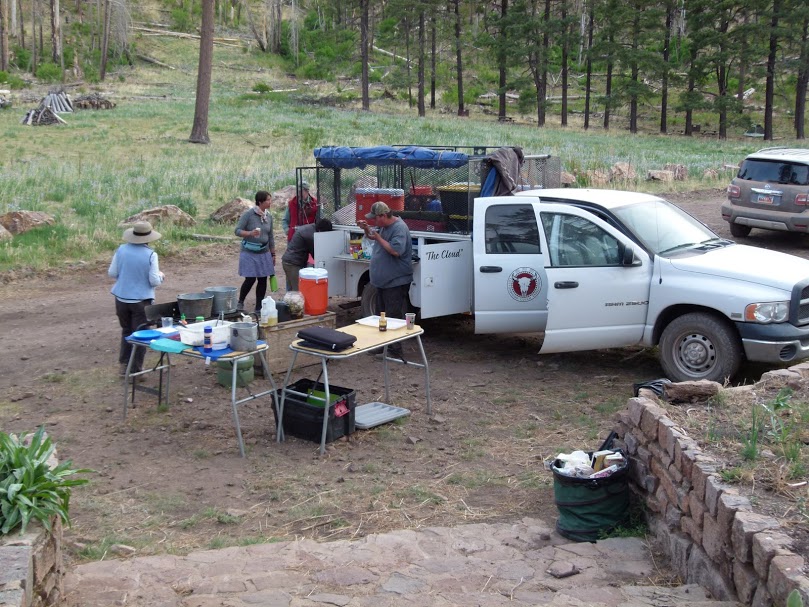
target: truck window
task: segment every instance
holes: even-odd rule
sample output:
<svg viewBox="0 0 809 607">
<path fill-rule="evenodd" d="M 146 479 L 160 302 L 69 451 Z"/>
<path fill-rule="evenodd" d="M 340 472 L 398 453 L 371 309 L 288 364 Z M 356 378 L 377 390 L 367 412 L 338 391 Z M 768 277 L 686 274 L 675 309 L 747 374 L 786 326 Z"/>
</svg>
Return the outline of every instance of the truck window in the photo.
<svg viewBox="0 0 809 607">
<path fill-rule="evenodd" d="M 551 266 L 604 266 L 619 265 L 621 258 L 620 254 L 619 241 L 601 228 L 588 220 L 577 216 L 553 213 L 542 213 L 542 219 L 543 227 L 548 244 Z"/>
<path fill-rule="evenodd" d="M 493 205 L 487 209 L 485 221 L 485 241 L 486 252 L 492 254 L 541 254 L 538 226 L 533 206 L 526 204 Z"/>
</svg>

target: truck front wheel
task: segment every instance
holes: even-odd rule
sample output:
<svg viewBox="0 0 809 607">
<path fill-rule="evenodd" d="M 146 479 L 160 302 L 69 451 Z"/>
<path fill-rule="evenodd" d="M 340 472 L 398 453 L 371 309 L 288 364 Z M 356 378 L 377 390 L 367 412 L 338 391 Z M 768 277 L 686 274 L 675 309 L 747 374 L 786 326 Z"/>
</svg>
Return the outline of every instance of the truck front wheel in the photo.
<svg viewBox="0 0 809 607">
<path fill-rule="evenodd" d="M 738 335 L 730 324 L 717 316 L 701 312 L 695 312 L 681 316 L 670 323 L 663 332 L 659 344 L 661 364 L 667 377 L 673 381 L 684 381 L 705 379 L 723 383 L 737 372 L 742 360 L 742 349 Z"/>
</svg>

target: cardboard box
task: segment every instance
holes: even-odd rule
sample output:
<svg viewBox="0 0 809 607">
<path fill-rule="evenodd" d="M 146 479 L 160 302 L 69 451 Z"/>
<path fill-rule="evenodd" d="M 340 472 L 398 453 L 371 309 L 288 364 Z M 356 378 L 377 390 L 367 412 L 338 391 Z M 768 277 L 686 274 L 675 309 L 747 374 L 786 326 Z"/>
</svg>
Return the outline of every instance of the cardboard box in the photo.
<svg viewBox="0 0 809 607">
<path fill-rule="evenodd" d="M 307 327 L 320 326 L 336 329 L 336 316 L 334 312 L 327 311 L 325 314 L 316 316 L 305 316 L 300 319 L 279 323 L 272 327 L 259 327 L 259 339 L 266 341 L 269 347 L 267 358 L 270 370 L 274 374 L 281 374 L 286 372 L 292 359 L 293 352 L 289 349 L 289 345 L 296 340 L 298 331 Z M 296 369 L 320 364 L 320 358 L 299 354 L 294 365 Z M 257 359 L 256 370 L 257 374 L 261 372 L 260 363 Z"/>
</svg>

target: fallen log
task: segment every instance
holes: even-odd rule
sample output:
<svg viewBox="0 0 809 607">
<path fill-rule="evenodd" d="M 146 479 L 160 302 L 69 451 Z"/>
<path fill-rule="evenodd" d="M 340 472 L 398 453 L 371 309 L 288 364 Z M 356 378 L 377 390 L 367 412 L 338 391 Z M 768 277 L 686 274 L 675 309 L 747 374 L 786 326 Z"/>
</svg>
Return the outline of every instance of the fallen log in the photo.
<svg viewBox="0 0 809 607">
<path fill-rule="evenodd" d="M 136 54 L 136 57 L 148 63 L 154 64 L 171 70 L 176 70 L 176 68 L 160 61 L 156 59 L 140 54 Z"/>
</svg>

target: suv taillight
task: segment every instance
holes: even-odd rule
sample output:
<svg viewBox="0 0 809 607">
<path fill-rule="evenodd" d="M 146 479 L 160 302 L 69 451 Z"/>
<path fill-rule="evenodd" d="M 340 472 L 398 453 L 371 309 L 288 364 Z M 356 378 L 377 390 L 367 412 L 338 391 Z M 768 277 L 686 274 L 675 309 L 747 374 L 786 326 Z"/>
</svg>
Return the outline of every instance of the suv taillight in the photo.
<svg viewBox="0 0 809 607">
<path fill-rule="evenodd" d="M 800 206 L 806 206 L 809 202 L 809 195 L 805 194 L 798 194 L 795 198 L 795 205 Z"/>
<path fill-rule="evenodd" d="M 731 184 L 727 188 L 727 194 L 729 198 L 739 198 L 741 193 L 741 191 L 739 187 Z"/>
</svg>

